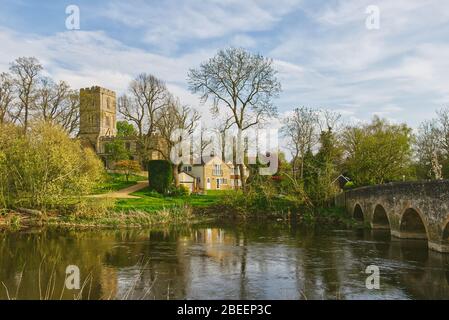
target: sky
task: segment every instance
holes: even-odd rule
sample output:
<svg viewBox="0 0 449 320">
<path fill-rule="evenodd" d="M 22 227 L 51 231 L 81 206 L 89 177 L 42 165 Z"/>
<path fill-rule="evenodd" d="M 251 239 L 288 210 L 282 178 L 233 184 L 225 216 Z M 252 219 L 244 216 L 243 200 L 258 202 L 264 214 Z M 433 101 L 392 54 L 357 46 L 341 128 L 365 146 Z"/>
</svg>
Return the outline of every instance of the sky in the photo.
<svg viewBox="0 0 449 320">
<path fill-rule="evenodd" d="M 132 0 L 124 1 L 0 0 L 0 72 L 8 70 L 10 62 L 20 56 L 33 56 L 39 59 L 49 76 L 67 81 L 74 89 L 99 85 L 121 93 L 125 92 L 131 79 L 141 72 L 150 73 L 166 81 L 168 87 L 183 102 L 206 112 L 209 106 L 200 104 L 199 98 L 188 91 L 187 72 L 214 55 L 220 49 L 231 46 L 240 47 L 273 59 L 283 91 L 275 102 L 281 115 L 296 107 L 326 108 L 340 112 L 347 122 L 369 121 L 375 114 L 395 122 L 405 122 L 416 128 L 422 120 L 433 118 L 436 110 L 449 105 L 449 2 L 445 0 L 309 0 L 216 0 L 154 1 Z M 75 4 L 80 11 L 80 30 L 68 30 L 66 26 L 66 7 Z M 379 11 L 378 28 L 367 28 L 372 12 L 367 12 L 368 6 L 375 6 Z"/>
</svg>

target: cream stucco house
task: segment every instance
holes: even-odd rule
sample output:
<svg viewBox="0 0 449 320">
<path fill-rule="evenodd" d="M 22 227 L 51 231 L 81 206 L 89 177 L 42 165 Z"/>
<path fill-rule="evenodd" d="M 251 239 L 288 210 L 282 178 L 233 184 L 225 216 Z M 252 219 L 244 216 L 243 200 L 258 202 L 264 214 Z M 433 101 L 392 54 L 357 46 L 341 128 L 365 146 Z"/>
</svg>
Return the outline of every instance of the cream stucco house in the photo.
<svg viewBox="0 0 449 320">
<path fill-rule="evenodd" d="M 240 177 L 238 168 L 234 168 L 232 162 L 226 163 L 219 157 L 215 156 L 209 159 L 208 161 L 203 164 L 185 165 L 182 166 L 182 171 L 190 176 L 195 177 L 196 181 L 195 185 L 196 191 L 213 190 L 227 190 L 239 188 L 241 185 Z M 245 177 L 247 177 L 247 170 L 244 170 Z"/>
</svg>

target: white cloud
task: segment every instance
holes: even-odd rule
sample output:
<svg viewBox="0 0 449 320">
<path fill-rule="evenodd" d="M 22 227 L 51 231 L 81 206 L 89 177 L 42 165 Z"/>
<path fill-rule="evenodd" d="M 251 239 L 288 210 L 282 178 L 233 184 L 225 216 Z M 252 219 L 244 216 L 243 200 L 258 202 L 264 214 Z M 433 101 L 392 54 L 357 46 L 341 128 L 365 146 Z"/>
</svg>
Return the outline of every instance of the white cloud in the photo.
<svg viewBox="0 0 449 320">
<path fill-rule="evenodd" d="M 196 39 L 211 39 L 247 32 L 268 30 L 281 20 L 283 16 L 289 13 L 300 5 L 300 1 L 290 0 L 279 0 L 275 2 L 267 0 L 251 0 L 245 1 L 235 0 L 219 1 L 221 0 L 203 1 L 190 0 L 181 2 L 171 0 L 162 2 L 157 5 L 143 1 L 111 1 L 102 15 L 131 28 L 137 28 L 144 31 L 144 40 L 149 43 L 161 49 L 170 50 L 176 49 L 180 42 Z"/>
<path fill-rule="evenodd" d="M 188 70 L 215 54 L 217 47 L 226 45 L 241 46 L 273 58 L 283 89 L 280 99 L 276 100 L 281 112 L 303 105 L 318 108 L 332 108 L 353 119 L 369 119 L 374 113 L 405 120 L 413 125 L 433 115 L 433 111 L 449 103 L 449 49 L 448 38 L 449 5 L 444 0 L 376 0 L 347 0 L 322 3 L 287 0 L 272 2 L 267 0 L 231 1 L 202 1 L 188 0 L 182 3 L 172 0 L 156 3 L 139 0 L 125 2 L 116 0 L 108 3 L 102 12 L 98 10 L 95 18 L 105 23 L 105 31 L 82 31 L 57 33 L 44 36 L 16 32 L 0 27 L 0 70 L 7 70 L 9 62 L 19 56 L 35 56 L 40 59 L 50 74 L 57 78 L 68 80 L 74 88 L 98 84 L 120 92 L 125 91 L 131 78 L 141 72 L 151 73 L 165 80 L 169 88 L 185 102 L 194 106 L 199 104 L 198 98 L 188 92 L 186 80 Z M 381 17 L 380 30 L 368 31 L 365 26 L 366 7 L 372 4 L 379 5 Z M 133 41 L 128 41 L 126 34 L 133 34 Z M 117 25 L 124 30 L 117 33 Z M 142 43 L 135 42 L 140 36 Z M 112 21 L 115 28 L 109 28 Z M 204 114 L 208 108 L 203 106 Z"/>
<path fill-rule="evenodd" d="M 313 24 L 310 34 L 294 26 L 281 34 L 282 41 L 268 53 L 277 59 L 285 60 L 292 65 L 288 68 L 281 68 L 281 78 L 285 84 L 283 98 L 285 104 L 295 105 L 324 106 L 340 110 L 347 110 L 346 106 L 351 105 L 350 111 L 355 118 L 368 119 L 373 113 L 390 117 L 394 114 L 414 125 L 426 118 L 432 117 L 434 110 L 449 102 L 449 71 L 447 36 L 447 22 L 449 18 L 449 7 L 445 1 L 429 1 L 407 0 L 391 1 L 381 0 L 373 2 L 369 0 L 364 1 L 346 0 L 329 3 L 324 7 L 303 7 Z M 380 7 L 381 29 L 370 31 L 365 28 L 366 7 L 373 4 Z M 397 106 L 398 110 L 391 110 L 392 105 Z"/>
<path fill-rule="evenodd" d="M 194 66 L 212 54 L 212 52 L 200 51 L 182 56 L 178 58 L 172 58 L 150 53 L 145 51 L 127 46 L 109 37 L 102 32 L 88 32 L 82 31 L 58 33 L 52 36 L 36 36 L 19 33 L 0 27 L 0 41 L 4 50 L 0 51 L 0 71 L 7 71 L 11 62 L 19 56 L 34 56 L 39 59 L 47 73 L 58 80 L 65 80 L 74 88 L 89 87 L 95 85 L 102 86 L 115 91 L 119 94 L 125 92 L 131 79 L 141 72 L 151 73 L 167 82 L 167 86 L 172 93 L 180 97 L 182 103 L 191 105 L 205 111 L 205 107 L 200 105 L 198 97 L 193 95 L 187 90 L 186 79 L 188 68 Z M 205 117 L 209 112 L 202 112 Z"/>
</svg>

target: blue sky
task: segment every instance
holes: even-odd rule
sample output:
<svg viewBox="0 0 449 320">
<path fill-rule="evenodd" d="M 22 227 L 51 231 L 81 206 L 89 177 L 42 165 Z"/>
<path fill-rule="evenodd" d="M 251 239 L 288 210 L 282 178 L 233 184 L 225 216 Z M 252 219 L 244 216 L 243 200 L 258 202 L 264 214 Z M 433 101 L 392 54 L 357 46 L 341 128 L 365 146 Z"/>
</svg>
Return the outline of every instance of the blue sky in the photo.
<svg viewBox="0 0 449 320">
<path fill-rule="evenodd" d="M 449 3 L 445 0 L 358 0 L 332 1 L 254 0 L 120 1 L 0 0 L 0 71 L 6 71 L 10 62 L 19 56 L 35 56 L 43 63 L 48 73 L 57 79 L 66 80 L 75 88 L 99 85 L 121 92 L 125 91 L 130 80 L 140 72 L 151 73 L 165 80 L 170 88 L 183 102 L 200 108 L 198 98 L 188 93 L 186 75 L 188 70 L 215 54 L 218 49 L 230 46 L 239 46 L 272 58 L 284 90 L 276 101 L 280 112 L 286 114 L 294 107 L 301 106 L 332 109 L 340 112 L 348 122 L 369 120 L 375 114 L 397 122 L 406 122 L 415 127 L 423 120 L 433 118 L 435 110 L 449 105 Z M 65 10 L 68 5 L 76 5 L 80 8 L 81 30 L 70 31 L 65 28 L 66 15 Z M 365 25 L 368 5 L 377 5 L 380 11 L 380 30 L 368 30 Z"/>
</svg>

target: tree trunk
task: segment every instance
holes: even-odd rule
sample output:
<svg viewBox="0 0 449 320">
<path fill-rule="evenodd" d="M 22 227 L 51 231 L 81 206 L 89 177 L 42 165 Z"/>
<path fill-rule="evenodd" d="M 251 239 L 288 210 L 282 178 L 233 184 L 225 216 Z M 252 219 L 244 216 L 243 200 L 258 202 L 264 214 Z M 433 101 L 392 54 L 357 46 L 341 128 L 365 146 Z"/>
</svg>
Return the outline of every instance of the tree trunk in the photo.
<svg viewBox="0 0 449 320">
<path fill-rule="evenodd" d="M 244 171 L 244 165 L 242 164 L 238 164 L 239 169 L 239 173 L 241 182 L 241 187 L 244 192 L 246 189 L 246 181 Z"/>
<path fill-rule="evenodd" d="M 27 133 L 28 125 L 28 108 L 26 105 L 25 109 L 24 122 L 24 132 Z"/>
<path fill-rule="evenodd" d="M 175 186 L 178 188 L 180 184 L 179 179 L 178 165 L 175 165 L 174 163 L 173 168 L 173 174 Z"/>
</svg>

